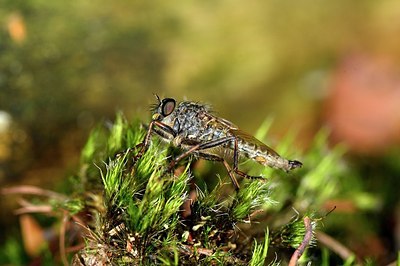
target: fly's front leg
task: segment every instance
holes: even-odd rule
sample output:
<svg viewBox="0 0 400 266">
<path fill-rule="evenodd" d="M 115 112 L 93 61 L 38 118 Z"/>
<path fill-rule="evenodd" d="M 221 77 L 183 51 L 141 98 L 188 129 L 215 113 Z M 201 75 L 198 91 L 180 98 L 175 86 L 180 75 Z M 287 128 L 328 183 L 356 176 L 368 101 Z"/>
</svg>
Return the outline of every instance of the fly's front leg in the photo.
<svg viewBox="0 0 400 266">
<path fill-rule="evenodd" d="M 150 141 L 151 134 L 155 123 L 155 121 L 151 121 L 148 128 L 146 135 L 143 141 L 135 146 L 135 150 L 140 148 L 139 152 L 135 155 L 134 159 L 135 161 L 142 157 L 144 153 L 147 149 L 149 145 Z"/>
<path fill-rule="evenodd" d="M 135 157 L 135 160 L 141 157 L 148 148 L 150 144 L 151 133 L 154 131 L 159 132 L 160 135 L 166 136 L 170 136 L 175 137 L 176 135 L 172 128 L 156 120 L 152 120 L 149 125 L 148 130 L 144 139 L 143 142 L 142 142 L 135 146 L 135 150 L 137 148 L 141 148 L 141 149 Z"/>
<path fill-rule="evenodd" d="M 133 157 L 133 161 L 135 162 L 140 158 L 141 158 L 144 153 L 147 149 L 148 147 L 151 134 L 152 131 L 155 123 L 155 121 L 151 121 L 148 127 L 148 129 L 146 135 L 143 141 L 138 144 L 134 147 L 133 148 L 129 148 L 125 151 L 118 152 L 115 156 L 117 159 L 117 157 L 121 157 L 123 153 L 127 153 L 129 154 L 134 152 L 135 151 L 139 150 Z"/>
</svg>

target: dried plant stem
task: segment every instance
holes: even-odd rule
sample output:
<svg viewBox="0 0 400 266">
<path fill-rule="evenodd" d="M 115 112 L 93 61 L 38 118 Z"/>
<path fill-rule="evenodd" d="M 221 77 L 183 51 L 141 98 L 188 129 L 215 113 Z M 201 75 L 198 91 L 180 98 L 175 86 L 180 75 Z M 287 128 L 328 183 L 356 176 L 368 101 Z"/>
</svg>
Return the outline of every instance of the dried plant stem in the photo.
<svg viewBox="0 0 400 266">
<path fill-rule="evenodd" d="M 64 200 L 68 198 L 67 197 L 59 193 L 58 193 L 48 190 L 43 189 L 38 187 L 32 186 L 22 185 L 24 186 L 20 186 L 5 188 L 1 189 L 1 194 L 25 194 L 43 196 L 60 200 Z"/>
<path fill-rule="evenodd" d="M 60 236 L 59 240 L 60 252 L 61 259 L 63 263 L 65 266 L 69 265 L 66 255 L 65 237 L 66 233 L 66 228 L 69 218 L 68 213 L 66 212 L 64 212 L 63 217 L 60 228 Z"/>
<path fill-rule="evenodd" d="M 320 231 L 316 231 L 316 237 L 318 241 L 322 244 L 327 247 L 338 255 L 344 260 L 348 260 L 351 256 L 355 256 L 355 253 L 353 252 L 338 241 L 333 238 L 330 236 Z M 355 259 L 359 262 L 358 258 Z"/>
<path fill-rule="evenodd" d="M 312 238 L 312 232 L 311 219 L 308 217 L 304 217 L 303 221 L 305 226 L 306 232 L 303 239 L 302 243 L 300 245 L 293 254 L 288 265 L 291 266 L 295 266 L 305 250 L 309 244 Z"/>
</svg>

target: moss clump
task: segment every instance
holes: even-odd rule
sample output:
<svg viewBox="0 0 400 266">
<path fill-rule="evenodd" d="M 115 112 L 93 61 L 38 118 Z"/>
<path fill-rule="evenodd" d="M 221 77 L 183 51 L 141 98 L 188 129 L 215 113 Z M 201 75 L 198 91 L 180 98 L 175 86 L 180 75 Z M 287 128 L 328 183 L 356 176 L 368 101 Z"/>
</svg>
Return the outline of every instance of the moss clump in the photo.
<svg viewBox="0 0 400 266">
<path fill-rule="evenodd" d="M 86 248 L 80 251 L 74 259 L 84 264 L 92 264 L 96 262 L 105 262 L 118 264 L 127 263 L 150 265 L 158 264 L 177 265 L 204 265 L 217 264 L 256 265 L 265 259 L 268 246 L 268 237 L 260 243 L 255 243 L 254 248 L 238 243 L 240 231 L 239 225 L 248 220 L 252 213 L 272 203 L 267 182 L 244 180 L 240 192 L 233 192 L 231 184 L 219 182 L 214 188 L 201 190 L 194 185 L 190 159 L 172 171 L 166 171 L 170 157 L 169 147 L 160 143 L 155 137 L 150 146 L 140 158 L 136 157 L 138 153 L 137 145 L 142 141 L 146 130 L 137 122 L 129 123 L 119 114 L 110 130 L 99 128 L 95 129 L 82 152 L 82 163 L 85 167 L 81 174 L 77 183 L 85 187 L 86 204 L 81 211 L 89 212 L 94 219 L 88 222 L 89 233 L 86 239 Z M 190 193 L 194 193 L 195 197 L 189 198 Z"/>
</svg>

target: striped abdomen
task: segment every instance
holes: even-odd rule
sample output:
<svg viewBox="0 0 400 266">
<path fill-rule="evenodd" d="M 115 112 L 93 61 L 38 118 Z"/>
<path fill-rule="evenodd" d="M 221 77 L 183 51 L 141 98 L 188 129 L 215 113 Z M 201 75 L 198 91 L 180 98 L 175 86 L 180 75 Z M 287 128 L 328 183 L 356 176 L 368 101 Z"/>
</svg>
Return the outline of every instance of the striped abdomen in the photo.
<svg viewBox="0 0 400 266">
<path fill-rule="evenodd" d="M 254 137 L 238 130 L 235 130 L 233 135 L 237 138 L 238 142 L 238 149 L 240 154 L 257 162 L 263 165 L 287 171 L 303 166 L 301 162 L 294 160 L 288 160 L 282 157 L 275 151 L 271 148 Z"/>
</svg>

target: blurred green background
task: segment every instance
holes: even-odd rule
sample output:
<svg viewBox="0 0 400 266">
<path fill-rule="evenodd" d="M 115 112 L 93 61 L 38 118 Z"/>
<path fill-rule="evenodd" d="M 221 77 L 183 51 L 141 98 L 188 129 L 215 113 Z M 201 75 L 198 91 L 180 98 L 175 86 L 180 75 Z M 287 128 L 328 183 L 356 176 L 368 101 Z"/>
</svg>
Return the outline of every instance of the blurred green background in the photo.
<svg viewBox="0 0 400 266">
<path fill-rule="evenodd" d="M 129 119 L 140 117 L 144 122 L 149 120 L 148 106 L 155 101 L 153 93 L 166 97 L 199 101 L 211 104 L 220 115 L 234 122 L 249 132 L 255 132 L 267 117 L 274 117 L 269 142 L 273 147 L 286 132 L 296 132 L 296 149 L 306 151 L 316 132 L 324 126 L 330 130 L 330 144 L 345 143 L 348 149 L 345 160 L 358 173 L 357 177 L 363 188 L 381 202 L 380 206 L 364 214 L 375 219 L 365 232 L 367 240 L 361 240 L 344 230 L 341 234 L 349 234 L 346 244 L 365 255 L 384 261 L 394 259 L 400 243 L 400 209 L 398 192 L 400 188 L 400 37 L 400 1 L 280 1 L 276 0 L 247 2 L 239 1 L 113 1 L 61 0 L 57 1 L 37 0 L 0 0 L 0 187 L 24 184 L 53 188 L 65 177 L 76 170 L 80 151 L 90 130 L 100 122 L 112 121 L 117 110 L 122 110 Z M 0 237 L 3 244 L 8 229 L 17 220 L 11 214 L 16 202 L 1 196 L 0 205 Z"/>
</svg>

